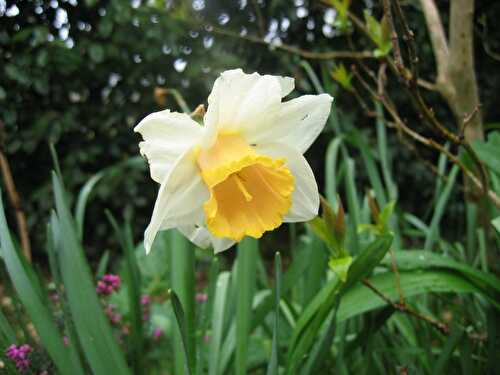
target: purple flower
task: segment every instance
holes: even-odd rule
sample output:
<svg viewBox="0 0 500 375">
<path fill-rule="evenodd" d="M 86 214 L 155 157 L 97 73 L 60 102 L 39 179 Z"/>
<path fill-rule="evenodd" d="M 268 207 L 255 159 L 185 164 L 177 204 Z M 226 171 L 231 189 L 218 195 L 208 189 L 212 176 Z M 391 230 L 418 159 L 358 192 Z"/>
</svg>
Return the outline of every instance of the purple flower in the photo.
<svg viewBox="0 0 500 375">
<path fill-rule="evenodd" d="M 152 334 L 154 339 L 157 340 L 163 335 L 163 331 L 159 328 L 155 328 L 153 332 L 153 334 Z"/>
<path fill-rule="evenodd" d="M 151 301 L 151 297 L 148 295 L 142 295 L 140 301 L 141 305 L 146 306 L 150 305 Z"/>
<path fill-rule="evenodd" d="M 14 362 L 18 371 L 21 372 L 25 371 L 29 367 L 30 363 L 28 356 L 29 353 L 33 351 L 30 345 L 25 344 L 18 347 L 13 343 L 6 351 L 6 356 Z"/>
<path fill-rule="evenodd" d="M 97 283 L 97 285 L 96 290 L 99 295 L 109 295 L 116 291 L 118 291 L 121 285 L 121 280 L 119 276 L 118 275 L 110 274 L 105 274 Z"/>
</svg>

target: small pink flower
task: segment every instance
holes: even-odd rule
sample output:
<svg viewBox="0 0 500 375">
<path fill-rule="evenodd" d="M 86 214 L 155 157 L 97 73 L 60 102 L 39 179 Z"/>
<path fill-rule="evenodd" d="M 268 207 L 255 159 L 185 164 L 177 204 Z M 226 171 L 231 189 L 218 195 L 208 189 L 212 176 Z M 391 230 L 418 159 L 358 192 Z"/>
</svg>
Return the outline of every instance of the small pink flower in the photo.
<svg viewBox="0 0 500 375">
<path fill-rule="evenodd" d="M 70 342 L 68 337 L 66 335 L 65 337 L 64 335 L 63 340 L 65 346 L 69 346 Z"/>
<path fill-rule="evenodd" d="M 153 332 L 153 334 L 152 334 L 154 339 L 157 340 L 163 335 L 163 331 L 159 328 L 155 328 Z"/>
<path fill-rule="evenodd" d="M 195 297 L 195 300 L 200 303 L 204 303 L 207 302 L 208 298 L 208 295 L 205 293 L 197 293 Z"/>
<path fill-rule="evenodd" d="M 25 371 L 30 365 L 30 361 L 28 358 L 28 354 L 34 350 L 29 345 L 25 344 L 19 347 L 13 344 L 5 352 L 6 356 L 14 362 L 18 371 L 21 372 Z"/>
<path fill-rule="evenodd" d="M 118 291 L 121 285 L 121 280 L 119 276 L 118 275 L 110 274 L 105 274 L 97 283 L 96 292 L 100 295 L 109 295 L 116 291 Z"/>
<path fill-rule="evenodd" d="M 140 301 L 141 305 L 146 306 L 150 305 L 151 301 L 151 297 L 148 295 L 144 295 L 140 297 L 142 298 L 141 299 Z"/>
</svg>

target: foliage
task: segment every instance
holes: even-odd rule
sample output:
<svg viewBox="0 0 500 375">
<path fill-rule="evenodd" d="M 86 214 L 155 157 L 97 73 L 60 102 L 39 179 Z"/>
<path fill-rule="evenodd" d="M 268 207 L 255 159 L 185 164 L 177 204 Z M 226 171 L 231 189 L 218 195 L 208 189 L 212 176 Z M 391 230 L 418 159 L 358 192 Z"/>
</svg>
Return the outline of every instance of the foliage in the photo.
<svg viewBox="0 0 500 375">
<path fill-rule="evenodd" d="M 498 253 L 500 246 L 500 211 L 492 205 L 463 199 L 461 170 L 443 154 L 436 156 L 423 149 L 414 150 L 402 141 L 381 105 L 358 93 L 360 85 L 349 60 L 309 59 L 292 48 L 318 53 L 350 49 L 350 39 L 376 59 L 363 60 L 363 68 L 376 70 L 394 54 L 387 21 L 380 5 L 344 0 L 329 0 L 316 3 L 279 1 L 231 2 L 90 1 L 0 1 L 0 119 L 5 125 L 5 150 L 22 197 L 36 251 L 34 264 L 26 262 L 18 244 L 12 212 L 4 194 L 0 212 L 0 270 L 3 278 L 0 317 L 0 367 L 7 374 L 18 373 L 5 351 L 12 344 L 30 344 L 30 372 L 71 374 L 196 374 L 427 373 L 493 373 L 497 367 L 500 296 Z M 298 93 L 327 92 L 335 96 L 335 105 L 324 133 L 307 154 L 324 194 L 321 216 L 304 225 L 293 224 L 258 241 L 245 240 L 227 254 L 217 256 L 194 247 L 175 231 L 162 232 L 147 257 L 141 241 L 156 186 L 147 179 L 146 164 L 139 156 L 132 128 L 144 114 L 167 107 L 186 112 L 203 102 L 218 71 L 234 66 L 295 77 Z M 495 93 L 499 87 L 492 51 L 499 48 L 495 21 L 500 6 L 477 0 L 476 53 L 488 137 L 471 145 L 486 168 L 488 188 L 500 195 L 498 108 Z M 432 53 L 421 12 L 410 3 L 407 10 L 419 50 L 421 76 L 433 76 Z M 390 75 L 388 81 L 397 108 L 415 131 L 427 137 L 427 131 L 400 84 Z M 120 276 L 122 286 L 108 295 L 99 294 L 95 285 L 111 272 Z M 454 122 L 438 97 L 430 93 L 430 104 L 438 117 Z M 369 35 L 359 37 L 348 13 L 358 14 Z M 48 142 L 54 143 L 60 158 L 52 175 Z M 470 169 L 474 163 L 463 154 L 459 159 Z M 477 212 L 487 213 L 482 223 Z"/>
</svg>

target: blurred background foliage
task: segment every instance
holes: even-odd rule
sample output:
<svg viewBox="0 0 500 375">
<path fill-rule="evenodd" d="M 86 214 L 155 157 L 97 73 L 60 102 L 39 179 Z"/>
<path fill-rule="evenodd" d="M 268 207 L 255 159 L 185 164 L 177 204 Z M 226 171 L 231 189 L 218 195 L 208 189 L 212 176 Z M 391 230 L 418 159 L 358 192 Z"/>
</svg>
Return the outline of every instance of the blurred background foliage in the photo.
<svg viewBox="0 0 500 375">
<path fill-rule="evenodd" d="M 182 110 L 172 96 L 157 88 L 178 90 L 192 109 L 205 101 L 215 77 L 224 69 L 242 66 L 247 71 L 294 76 L 298 93 L 314 91 L 301 63 L 304 57 L 276 48 L 282 44 L 313 51 L 346 50 L 350 41 L 339 33 L 336 10 L 322 2 L 301 0 L 178 1 L 104 0 L 1 0 L 0 5 L 0 118 L 5 125 L 3 130 L 6 153 L 11 160 L 14 178 L 18 186 L 34 243 L 39 245 L 44 233 L 40 223 L 51 207 L 49 173 L 51 166 L 48 142 L 54 143 L 59 154 L 69 190 L 73 191 L 100 170 L 138 154 L 138 137 L 131 129 L 147 113 L 165 108 Z M 88 221 L 92 223 L 87 238 L 89 252 L 96 254 L 113 245 L 108 236 L 110 228 L 102 216 L 102 205 L 121 215 L 134 216 L 136 236 L 148 220 L 157 187 L 146 177 L 146 170 L 126 169 L 114 174 L 95 189 L 97 197 L 88 209 Z M 477 71 L 486 124 L 500 119 L 497 93 L 499 89 L 498 58 L 493 52 L 500 50 L 499 3 L 483 0 L 477 2 L 475 33 Z M 430 200 L 433 192 L 432 173 L 391 133 L 389 137 L 389 146 L 395 150 L 394 170 L 399 186 L 399 206 L 416 214 L 425 214 L 422 201 Z M 373 138 L 374 124 L 349 92 L 335 88 L 334 94 L 341 118 L 348 118 L 355 128 Z M 416 32 L 419 49 L 421 76 L 434 78 L 434 59 L 426 32 Z M 318 139 L 315 149 L 307 155 L 321 183 L 326 143 L 331 134 Z M 397 104 L 405 118 L 417 129 L 422 127 L 398 83 L 390 82 L 396 92 Z M 424 30 L 424 19 L 417 2 L 407 1 L 406 8 L 413 30 Z M 380 18 L 381 7 L 370 0 L 352 2 L 352 11 L 359 13 L 365 10 Z M 335 61 L 310 59 L 310 64 L 319 76 L 328 77 Z M 447 214 L 454 225 L 447 226 L 452 237 L 460 221 L 463 205 L 452 205 Z M 450 115 L 439 96 L 434 95 L 431 105 L 439 115 Z M 370 42 L 354 34 L 356 45 L 371 50 Z M 439 1 L 445 22 L 449 1 Z M 436 153 L 424 151 L 422 156 L 434 162 Z M 263 43 L 250 42 L 246 37 L 261 39 Z M 351 60 L 341 60 L 348 68 Z M 358 172 L 362 184 L 364 171 Z M 419 190 L 411 188 L 418 183 Z"/>
</svg>

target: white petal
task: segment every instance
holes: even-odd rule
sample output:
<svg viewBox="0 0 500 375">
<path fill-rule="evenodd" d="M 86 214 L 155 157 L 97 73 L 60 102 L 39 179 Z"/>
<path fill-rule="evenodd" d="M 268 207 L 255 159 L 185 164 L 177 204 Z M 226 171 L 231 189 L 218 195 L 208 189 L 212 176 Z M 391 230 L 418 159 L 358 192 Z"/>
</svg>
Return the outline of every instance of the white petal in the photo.
<svg viewBox="0 0 500 375">
<path fill-rule="evenodd" d="M 150 165 L 151 178 L 160 184 L 165 178 L 178 157 L 195 143 L 199 143 L 203 133 L 203 128 L 194 121 L 188 115 L 166 110 L 153 113 L 145 117 L 133 130 L 142 134 L 144 141 L 139 144 L 141 154 L 146 156 Z"/>
<path fill-rule="evenodd" d="M 227 131 L 235 130 L 244 132 L 254 127 L 256 123 L 270 122 L 269 113 L 275 113 L 280 104 L 282 97 L 288 94 L 294 89 L 294 78 L 266 75 L 262 76 L 257 73 L 246 74 L 240 69 L 224 71 L 215 82 L 211 93 L 208 99 L 208 108 L 204 120 L 208 133 L 213 136 L 208 138 L 213 142 L 217 131 L 223 129 Z"/>
<path fill-rule="evenodd" d="M 144 241 L 146 253 L 150 250 L 155 237 L 158 231 L 199 222 L 202 218 L 203 213 L 202 208 L 203 203 L 208 199 L 209 193 L 202 179 L 194 157 L 194 151 L 188 150 L 178 158 L 172 167 L 170 172 L 165 178 L 160 187 L 152 215 L 151 221 L 146 230 Z"/>
<path fill-rule="evenodd" d="M 292 205 L 290 210 L 284 218 L 284 222 L 297 222 L 308 221 L 314 218 L 318 213 L 320 202 L 317 184 L 312 170 L 304 156 L 293 148 L 281 143 L 269 143 L 259 145 L 255 148 L 258 153 L 270 156 L 274 158 L 285 158 L 287 167 L 290 169 L 295 179 L 294 184 L 294 190 L 292 194 Z"/>
<path fill-rule="evenodd" d="M 193 225 L 180 226 L 178 229 L 192 242 L 196 245 L 202 248 L 207 248 L 211 246 L 213 247 L 215 253 L 218 253 L 228 249 L 235 244 L 235 241 L 227 238 L 219 238 L 212 235 L 205 226 Z"/>
<path fill-rule="evenodd" d="M 284 97 L 286 96 L 294 90 L 294 79 L 295 78 L 278 76 L 277 78 L 279 79 L 281 88 L 281 96 Z"/>
<path fill-rule="evenodd" d="M 288 145 L 303 153 L 308 149 L 321 132 L 324 127 L 329 115 L 333 98 L 327 94 L 319 95 L 306 95 L 281 104 L 276 114 L 269 114 L 273 119 L 272 123 L 266 122 L 256 122 L 254 127 L 251 133 L 246 133 L 249 143 L 263 143 L 271 141 L 277 141 Z"/>
</svg>

